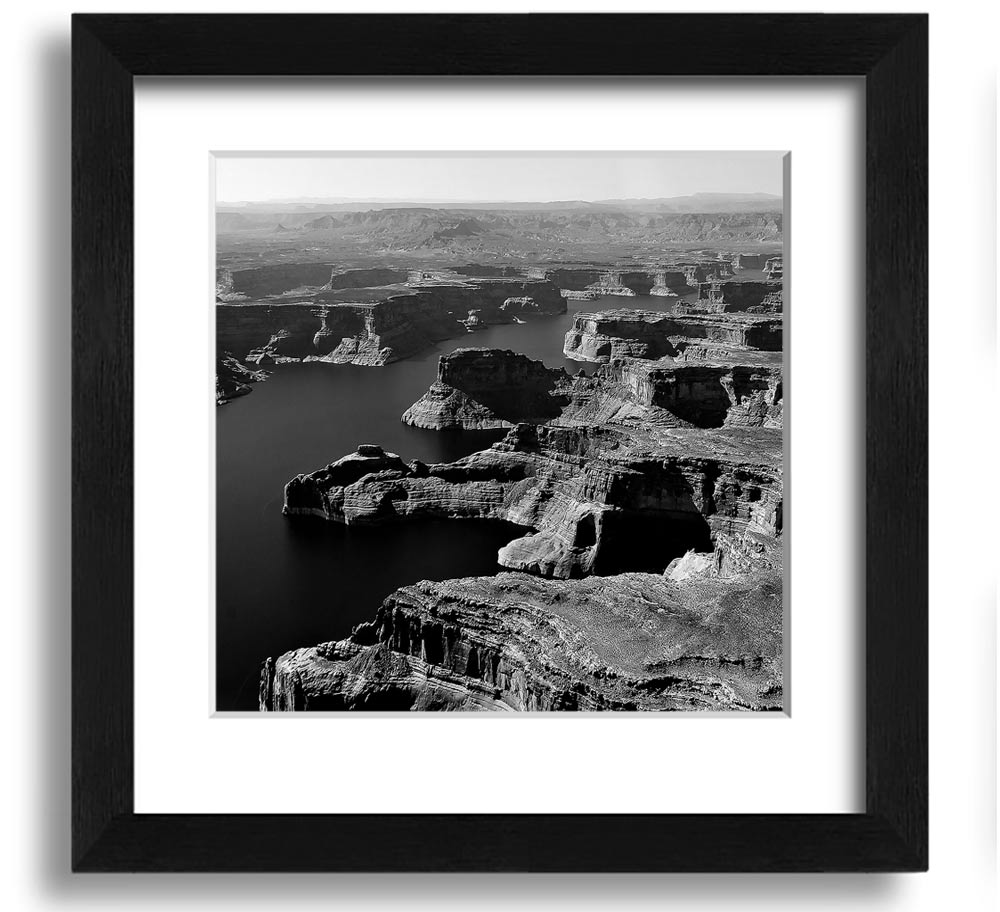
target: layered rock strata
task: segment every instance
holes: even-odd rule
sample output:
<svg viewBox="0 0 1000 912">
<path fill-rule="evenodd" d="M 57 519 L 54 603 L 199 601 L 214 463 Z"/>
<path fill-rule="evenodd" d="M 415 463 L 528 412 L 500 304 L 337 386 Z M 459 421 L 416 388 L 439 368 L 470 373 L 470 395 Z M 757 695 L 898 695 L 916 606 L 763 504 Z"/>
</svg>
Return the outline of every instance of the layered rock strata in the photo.
<svg viewBox="0 0 1000 912">
<path fill-rule="evenodd" d="M 505 573 L 493 577 L 419 583 L 399 590 L 387 599 L 372 622 L 357 626 L 347 639 L 287 653 L 263 663 L 258 700 L 263 711 L 330 710 L 477 710 L 498 711 L 579 710 L 772 710 L 781 708 L 782 683 L 781 654 L 782 603 L 780 574 L 763 574 L 751 583 L 706 578 L 680 583 L 652 574 L 632 573 L 564 582 Z"/>
<path fill-rule="evenodd" d="M 376 366 L 409 356 L 427 346 L 465 331 L 463 324 L 473 310 L 476 324 L 509 323 L 515 314 L 525 310 L 543 314 L 564 313 L 566 305 L 556 286 L 546 280 L 477 278 L 461 282 L 441 282 L 426 279 L 412 286 L 391 289 L 367 302 L 327 302 L 321 293 L 306 301 L 280 303 L 224 304 L 217 306 L 217 350 L 234 352 L 241 357 L 254 350 L 257 363 L 280 359 L 308 359 Z"/>
<path fill-rule="evenodd" d="M 519 422 L 545 423 L 558 415 L 568 399 L 558 389 L 570 380 L 564 371 L 550 368 L 519 353 L 486 349 L 460 349 L 440 358 L 437 379 L 425 395 L 404 413 L 401 421 L 412 426 L 436 430 L 462 430 L 508 428 Z"/>
<path fill-rule="evenodd" d="M 242 269 L 219 267 L 216 276 L 216 291 L 220 300 L 230 302 L 249 301 L 315 291 L 361 288 L 386 285 L 406 281 L 407 271 L 385 267 L 340 269 L 329 263 L 285 263 Z"/>
<path fill-rule="evenodd" d="M 648 293 L 652 296 L 659 296 L 676 297 L 680 293 L 686 292 L 686 277 L 682 271 L 670 270 L 662 270 L 653 274 L 654 282 Z"/>
<path fill-rule="evenodd" d="M 686 312 L 717 313 L 728 313 L 739 312 L 769 314 L 777 314 L 782 312 L 782 289 L 779 282 L 722 282 L 700 283 L 697 299 L 682 306 Z"/>
<path fill-rule="evenodd" d="M 313 473 L 294 477 L 285 487 L 284 514 L 314 516 L 347 524 L 373 524 L 419 518 L 501 519 L 535 530 L 499 550 L 500 565 L 561 579 L 604 568 L 612 572 L 639 555 L 627 552 L 644 533 L 674 525 L 676 534 L 704 547 L 714 530 L 738 534 L 747 529 L 775 536 L 781 496 L 781 466 L 766 462 L 765 447 L 752 454 L 743 428 L 721 429 L 690 440 L 665 426 L 629 428 L 627 421 L 618 429 L 518 425 L 498 444 L 453 463 L 429 465 L 407 462 L 370 445 Z M 769 443 L 780 452 L 780 431 Z M 658 565 L 662 571 L 669 559 L 665 553 Z"/>
<path fill-rule="evenodd" d="M 589 300 L 604 296 L 632 297 L 638 295 L 674 296 L 679 292 L 686 292 L 687 276 L 681 267 L 664 268 L 656 267 L 639 270 L 628 270 L 612 268 L 584 267 L 567 267 L 545 271 L 544 276 L 559 286 L 564 297 L 573 300 Z"/>
<path fill-rule="evenodd" d="M 706 281 L 717 281 L 733 275 L 731 266 L 727 261 L 718 260 L 710 262 L 680 264 L 680 268 L 685 276 L 687 285 L 695 287 Z"/>
<path fill-rule="evenodd" d="M 720 363 L 707 360 L 685 362 L 669 358 L 654 360 L 626 358 L 613 360 L 590 377 L 577 376 L 568 390 L 569 402 L 557 420 L 558 424 L 584 426 L 646 423 L 651 426 L 713 428 L 718 427 L 781 428 L 783 407 L 782 366 L 779 359 L 745 358 L 748 363 Z"/>
<path fill-rule="evenodd" d="M 622 309 L 590 313 L 578 313 L 565 339 L 564 350 L 566 357 L 579 361 L 606 362 L 614 358 L 630 357 L 649 358 L 674 357 L 691 342 L 721 343 L 747 350 L 780 351 L 782 347 L 782 320 L 774 316 L 736 313 L 712 315 L 674 314 Z"/>
</svg>

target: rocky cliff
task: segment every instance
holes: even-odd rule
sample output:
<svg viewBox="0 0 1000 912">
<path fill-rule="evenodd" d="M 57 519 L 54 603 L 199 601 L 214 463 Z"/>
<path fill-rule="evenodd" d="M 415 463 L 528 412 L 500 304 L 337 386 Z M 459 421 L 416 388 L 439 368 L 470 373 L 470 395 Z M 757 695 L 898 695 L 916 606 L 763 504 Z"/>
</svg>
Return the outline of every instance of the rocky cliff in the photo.
<svg viewBox="0 0 1000 912">
<path fill-rule="evenodd" d="M 745 350 L 778 352 L 782 347 L 782 320 L 774 316 L 737 313 L 712 315 L 669 314 L 647 311 L 621 309 L 590 313 L 578 313 L 565 339 L 564 350 L 566 357 L 579 361 L 606 362 L 615 358 L 631 357 L 648 358 L 675 357 L 690 345 L 704 342 L 729 346 Z"/>
<path fill-rule="evenodd" d="M 222 405 L 234 398 L 251 393 L 251 384 L 265 380 L 268 375 L 266 371 L 250 369 L 229 353 L 225 353 L 217 362 L 216 371 L 216 405 Z"/>
<path fill-rule="evenodd" d="M 251 301 L 309 291 L 347 289 L 383 286 L 406 281 L 406 270 L 383 267 L 371 268 L 339 268 L 329 263 L 306 263 L 284 263 L 239 269 L 220 267 L 217 271 L 217 294 L 222 300 L 237 301 Z"/>
<path fill-rule="evenodd" d="M 710 262 L 688 263 L 679 265 L 685 277 L 687 285 L 696 287 L 701 283 L 708 281 L 716 281 L 727 278 L 733 274 L 731 264 L 723 259 Z"/>
<path fill-rule="evenodd" d="M 473 310 L 478 323 L 510 323 L 516 314 L 526 310 L 537 313 L 564 313 L 566 305 L 557 287 L 547 280 L 484 278 L 442 282 L 432 278 L 409 285 L 367 290 L 369 301 L 336 301 L 341 292 L 319 292 L 302 301 L 219 304 L 216 309 L 217 351 L 231 351 L 239 357 L 261 364 L 269 361 L 309 359 L 376 366 L 408 356 L 437 341 L 466 332 L 463 322 Z"/>
<path fill-rule="evenodd" d="M 670 358 L 653 360 L 626 358 L 613 360 L 590 377 L 578 375 L 567 390 L 569 400 L 557 423 L 589 426 L 640 422 L 665 427 L 755 427 L 778 428 L 782 426 L 783 389 L 781 357 L 755 357 L 750 353 L 731 352 L 741 363 L 720 363 L 706 359 L 688 362 Z"/>
<path fill-rule="evenodd" d="M 687 276 L 681 267 L 664 268 L 655 266 L 640 270 L 630 270 L 607 267 L 592 266 L 588 267 L 568 267 L 546 270 L 544 275 L 561 289 L 563 296 L 575 300 L 588 300 L 604 296 L 615 296 L 630 297 L 641 295 L 674 296 L 679 292 L 686 292 Z"/>
<path fill-rule="evenodd" d="M 763 268 L 765 275 L 768 280 L 781 280 L 783 276 L 783 258 L 780 256 L 775 256 L 767 259 Z"/>
<path fill-rule="evenodd" d="M 682 306 L 685 312 L 702 313 L 728 313 L 739 312 L 769 314 L 777 314 L 783 311 L 782 287 L 780 282 L 734 282 L 699 283 L 698 299 Z"/>
<path fill-rule="evenodd" d="M 653 284 L 648 293 L 652 296 L 662 296 L 675 297 L 687 291 L 686 275 L 680 270 L 661 270 L 654 273 L 653 278 Z"/>
<path fill-rule="evenodd" d="M 360 625 L 344 640 L 289 652 L 262 665 L 259 708 L 266 711 L 319 710 L 650 710 L 780 710 L 782 689 L 781 649 L 782 605 L 780 574 L 760 574 L 750 582 L 703 578 L 678 583 L 660 575 L 632 573 L 564 582 L 502 572 L 499 576 L 406 586 L 387 599 L 372 622 Z"/>
<path fill-rule="evenodd" d="M 594 571 L 613 572 L 650 566 L 661 572 L 675 555 L 693 547 L 705 551 L 715 530 L 739 534 L 747 529 L 775 536 L 781 499 L 781 470 L 773 454 L 780 453 L 780 431 L 770 431 L 772 438 L 751 439 L 744 428 L 723 428 L 696 436 L 680 434 L 667 423 L 623 422 L 615 428 L 518 425 L 497 445 L 450 464 L 408 463 L 376 446 L 368 446 L 311 474 L 295 476 L 285 487 L 284 511 L 287 516 L 313 516 L 347 524 L 371 524 L 422 518 L 502 519 L 532 530 L 499 550 L 500 565 L 562 579 Z"/>
<path fill-rule="evenodd" d="M 763 254 L 755 254 L 739 253 L 734 255 L 732 262 L 732 266 L 734 270 L 758 270 L 763 268 L 766 258 Z"/>
<path fill-rule="evenodd" d="M 557 389 L 570 380 L 563 371 L 550 368 L 519 353 L 485 349 L 459 349 L 440 358 L 437 379 L 425 395 L 403 414 L 403 422 L 413 426 L 437 430 L 505 428 L 520 422 L 545 423 L 558 415 L 567 400 Z"/>
</svg>

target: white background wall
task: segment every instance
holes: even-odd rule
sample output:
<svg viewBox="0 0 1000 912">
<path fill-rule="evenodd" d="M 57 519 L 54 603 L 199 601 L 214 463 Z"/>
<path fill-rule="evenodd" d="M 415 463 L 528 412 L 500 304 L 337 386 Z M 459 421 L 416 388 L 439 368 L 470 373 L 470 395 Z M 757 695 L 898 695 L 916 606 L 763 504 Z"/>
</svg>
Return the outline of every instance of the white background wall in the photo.
<svg viewBox="0 0 1000 912">
<path fill-rule="evenodd" d="M 918 5 L 881 0 L 883 11 L 931 11 L 931 873 L 917 876 L 541 876 L 71 877 L 68 873 L 68 525 L 69 257 L 69 14 L 79 5 L 61 0 L 8 3 L 3 20 L 4 161 L 2 239 L 4 374 L 2 379 L 5 516 L 2 524 L 5 712 L 3 750 L 0 904 L 11 910 L 149 908 L 435 908 L 537 908 L 814 909 L 975 910 L 993 908 L 996 900 L 996 645 L 997 481 L 996 290 L 996 119 L 997 13 L 977 0 L 926 0 Z M 865 6 L 846 3 L 628 3 L 515 3 L 501 9 L 653 11 L 856 11 Z M 211 4 L 101 1 L 99 11 L 400 11 L 406 4 L 219 2 Z M 495 11 L 502 4 L 465 2 L 419 5 L 433 11 Z"/>
</svg>

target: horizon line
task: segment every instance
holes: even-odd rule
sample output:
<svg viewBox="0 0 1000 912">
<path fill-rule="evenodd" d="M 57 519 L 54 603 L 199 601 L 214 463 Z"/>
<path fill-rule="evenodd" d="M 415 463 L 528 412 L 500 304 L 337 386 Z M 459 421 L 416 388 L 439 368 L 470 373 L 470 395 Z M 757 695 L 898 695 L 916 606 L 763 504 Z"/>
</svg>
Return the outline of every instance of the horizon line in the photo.
<svg viewBox="0 0 1000 912">
<path fill-rule="evenodd" d="M 396 202 L 419 203 L 448 203 L 513 204 L 536 203 L 540 205 L 581 202 L 594 204 L 612 201 L 629 201 L 644 202 L 664 200 L 684 199 L 703 196 L 742 196 L 781 200 L 784 195 L 760 191 L 733 191 L 697 191 L 693 193 L 673 196 L 638 197 L 611 197 L 596 199 L 588 199 L 581 197 L 566 197 L 559 199 L 544 199 L 540 200 L 511 198 L 511 199 L 440 198 L 400 197 L 393 196 L 385 197 L 321 197 L 271 197 L 264 199 L 215 200 L 217 205 L 312 202 L 341 203 L 364 202 L 373 203 Z"/>
</svg>

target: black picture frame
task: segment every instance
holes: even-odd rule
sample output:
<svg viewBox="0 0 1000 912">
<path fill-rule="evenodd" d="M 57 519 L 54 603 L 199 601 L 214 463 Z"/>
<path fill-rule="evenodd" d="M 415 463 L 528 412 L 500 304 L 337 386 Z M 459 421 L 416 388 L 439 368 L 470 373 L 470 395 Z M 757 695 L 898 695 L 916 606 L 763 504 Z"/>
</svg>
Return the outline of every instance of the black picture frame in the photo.
<svg viewBox="0 0 1000 912">
<path fill-rule="evenodd" d="M 928 866 L 928 503 L 927 499 L 928 23 L 927 15 L 546 15 L 75 15 L 72 28 L 73 602 L 72 643 L 72 869 L 79 871 L 922 871 Z M 861 814 L 561 815 L 267 815 L 135 814 L 133 807 L 133 78 L 139 76 L 236 76 L 274 76 L 863 76 L 866 81 L 866 486 L 866 801 Z"/>
</svg>

